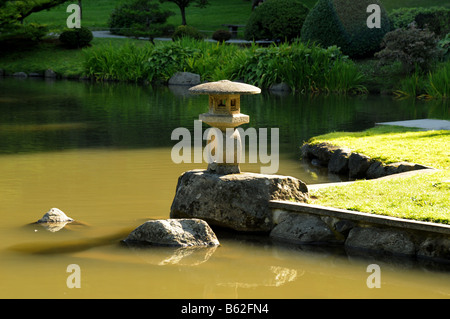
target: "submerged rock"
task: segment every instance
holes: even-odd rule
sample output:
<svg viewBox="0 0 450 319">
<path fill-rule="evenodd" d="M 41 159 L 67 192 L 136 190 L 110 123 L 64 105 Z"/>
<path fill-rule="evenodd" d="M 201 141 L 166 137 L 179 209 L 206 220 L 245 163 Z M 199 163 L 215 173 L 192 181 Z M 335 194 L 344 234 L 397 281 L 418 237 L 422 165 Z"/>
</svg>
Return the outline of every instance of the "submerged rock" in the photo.
<svg viewBox="0 0 450 319">
<path fill-rule="evenodd" d="M 301 181 L 295 178 L 287 176 L 246 173 L 223 175 L 216 174 L 203 170 L 194 170 L 183 173 L 179 178 L 175 197 L 171 207 L 171 218 L 200 218 L 211 224 L 239 231 L 255 232 L 269 232 L 273 227 L 272 212 L 269 206 L 269 200 L 283 200 L 301 202 L 306 202 L 308 195 L 307 186 Z"/>
<path fill-rule="evenodd" d="M 57 208 L 53 208 L 48 211 L 48 212 L 44 214 L 42 218 L 37 221 L 36 224 L 39 224 L 47 230 L 52 232 L 56 232 L 62 229 L 69 223 L 73 222 L 74 220 L 66 215 L 66 214 L 59 209 Z"/>
<path fill-rule="evenodd" d="M 163 246 L 177 246 L 181 247 L 204 246 L 216 246 L 220 244 L 215 234 L 210 227 L 205 221 L 198 219 L 168 219 L 166 220 L 150 220 L 139 226 L 129 234 L 123 242 L 127 244 L 145 244 Z"/>
<path fill-rule="evenodd" d="M 63 223 L 71 222 L 74 220 L 73 219 L 69 217 L 63 212 L 60 209 L 56 208 L 52 208 L 46 213 L 45 213 L 43 217 L 36 222 L 39 223 Z"/>
</svg>

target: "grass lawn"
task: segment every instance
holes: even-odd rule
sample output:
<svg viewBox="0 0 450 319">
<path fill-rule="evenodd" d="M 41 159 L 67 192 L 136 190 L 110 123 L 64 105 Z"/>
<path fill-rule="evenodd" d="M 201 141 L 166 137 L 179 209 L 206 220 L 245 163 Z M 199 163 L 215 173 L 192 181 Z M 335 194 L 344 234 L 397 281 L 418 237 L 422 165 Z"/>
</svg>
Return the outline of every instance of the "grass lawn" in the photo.
<svg viewBox="0 0 450 319">
<path fill-rule="evenodd" d="M 348 184 L 312 190 L 310 203 L 320 205 L 409 219 L 450 224 L 450 131 L 419 131 L 398 127 L 381 126 L 363 132 L 353 133 L 344 132 L 327 134 L 315 138 L 311 141 L 319 143 L 325 141 L 338 146 L 347 147 L 354 151 L 379 159 L 386 163 L 405 161 L 428 165 L 441 169 L 435 172 L 415 175 L 409 177 L 367 181 L 363 180 Z"/>
<path fill-rule="evenodd" d="M 251 12 L 251 2 L 242 0 L 229 0 L 225 1 L 217 0 L 210 0 L 210 5 L 204 8 L 199 8 L 191 4 L 186 10 L 187 23 L 195 27 L 200 30 L 206 31 L 209 36 L 217 29 L 224 29 L 223 24 L 245 24 Z M 113 10 L 123 0 L 82 0 L 82 6 L 83 12 L 82 25 L 94 29 L 107 29 L 109 16 Z M 65 27 L 67 18 L 70 13 L 66 13 L 67 4 L 63 4 L 50 10 L 34 13 L 25 20 L 28 22 L 35 22 L 45 24 L 49 24 L 52 28 L 59 29 Z M 181 16 L 179 8 L 173 3 L 162 3 L 161 7 L 176 13 L 168 19 L 168 23 L 176 26 L 181 24 Z"/>
<path fill-rule="evenodd" d="M 200 30 L 207 31 L 206 34 L 211 35 L 215 30 L 224 28 L 221 24 L 240 24 L 245 25 L 251 12 L 251 1 L 241 0 L 209 0 L 210 5 L 205 8 L 198 8 L 192 5 L 186 9 L 187 23 L 195 27 Z M 83 12 L 82 25 L 90 28 L 107 29 L 107 22 L 112 11 L 121 0 L 82 0 Z M 33 14 L 26 19 L 26 22 L 36 22 L 50 25 L 57 30 L 65 27 L 67 18 L 70 13 L 66 13 L 67 3 L 54 8 Z M 420 7 L 441 6 L 450 7 L 450 3 L 446 0 L 386 0 L 381 2 L 388 11 L 402 7 Z M 162 3 L 161 7 L 171 10 L 176 14 L 168 19 L 168 23 L 175 25 L 181 24 L 181 15 L 178 7 L 172 3 Z M 311 9 L 314 6 L 317 0 L 303 0 L 304 4 Z M 242 36 L 242 30 L 238 34 Z"/>
</svg>

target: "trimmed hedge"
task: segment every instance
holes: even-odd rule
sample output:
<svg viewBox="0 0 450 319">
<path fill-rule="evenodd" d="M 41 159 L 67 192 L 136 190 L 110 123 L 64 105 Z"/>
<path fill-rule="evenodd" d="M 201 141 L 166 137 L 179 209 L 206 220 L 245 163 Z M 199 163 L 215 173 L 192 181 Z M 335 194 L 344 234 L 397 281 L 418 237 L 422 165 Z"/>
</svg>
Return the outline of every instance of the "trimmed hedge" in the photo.
<svg viewBox="0 0 450 319">
<path fill-rule="evenodd" d="M 309 13 L 309 9 L 303 4 L 301 0 L 266 0 L 266 1 L 254 9 L 247 23 L 244 35 L 247 40 L 261 40 L 290 41 L 301 36 L 301 29 L 308 13 Z"/>
<path fill-rule="evenodd" d="M 172 39 L 175 40 L 180 39 L 185 37 L 194 39 L 199 40 L 200 40 L 204 39 L 204 35 L 200 32 L 194 27 L 186 25 L 181 25 L 177 27 L 172 35 Z"/>
<path fill-rule="evenodd" d="M 89 29 L 85 27 L 77 28 L 67 30 L 61 33 L 59 37 L 60 42 L 66 47 L 71 49 L 87 47 L 93 38 L 93 34 Z"/>
<path fill-rule="evenodd" d="M 378 0 L 319 0 L 306 19 L 303 25 L 302 32 L 302 40 L 316 42 L 324 47 L 335 45 L 339 46 L 343 53 L 353 58 L 368 57 L 379 51 L 381 42 L 385 34 L 390 31 L 390 24 L 387 12 Z M 381 28 L 368 28 L 367 23 L 367 19 L 371 13 L 367 13 L 367 7 L 372 4 L 376 4 L 380 6 L 381 10 Z"/>
<path fill-rule="evenodd" d="M 416 7 L 414 8 L 401 8 L 393 10 L 389 15 L 389 18 L 391 23 L 392 29 L 403 28 L 407 28 L 411 23 L 415 22 L 419 28 L 427 27 L 431 31 L 442 38 L 444 38 L 450 31 L 450 9 L 443 7 Z"/>
<path fill-rule="evenodd" d="M 148 36 L 151 38 L 163 35 L 174 28 L 166 24 L 167 19 L 175 13 L 170 11 L 161 9 L 159 3 L 155 1 L 141 0 L 128 0 L 124 2 L 120 2 L 111 14 L 108 22 L 111 33 L 120 35 L 133 36 Z"/>
<path fill-rule="evenodd" d="M 232 38 L 232 34 L 227 30 L 224 30 L 221 29 L 217 30 L 213 33 L 212 38 L 213 39 L 219 42 L 224 42 L 229 40 Z"/>
</svg>

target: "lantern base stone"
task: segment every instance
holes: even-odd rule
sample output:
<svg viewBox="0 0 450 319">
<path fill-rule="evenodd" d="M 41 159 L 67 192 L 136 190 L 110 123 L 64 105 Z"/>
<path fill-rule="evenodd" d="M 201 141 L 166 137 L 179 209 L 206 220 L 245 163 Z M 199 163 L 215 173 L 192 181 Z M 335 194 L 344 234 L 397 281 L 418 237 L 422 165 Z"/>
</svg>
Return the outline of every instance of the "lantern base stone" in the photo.
<svg viewBox="0 0 450 319">
<path fill-rule="evenodd" d="M 213 163 L 209 163 L 211 164 L 208 164 L 208 168 L 207 171 L 211 173 L 220 175 L 237 174 L 241 173 L 239 165 L 232 164 L 230 165 Z"/>
<path fill-rule="evenodd" d="M 268 203 L 272 200 L 282 200 L 298 202 L 306 202 L 308 198 L 308 190 L 306 184 L 294 177 L 277 175 L 268 175 L 244 172 L 245 173 L 221 175 L 205 170 L 192 170 L 184 173 L 179 177 L 175 197 L 172 204 L 170 218 L 196 218 L 205 220 L 210 226 L 218 226 L 242 232 L 270 232 L 275 225 L 273 219 L 273 213 Z"/>
</svg>

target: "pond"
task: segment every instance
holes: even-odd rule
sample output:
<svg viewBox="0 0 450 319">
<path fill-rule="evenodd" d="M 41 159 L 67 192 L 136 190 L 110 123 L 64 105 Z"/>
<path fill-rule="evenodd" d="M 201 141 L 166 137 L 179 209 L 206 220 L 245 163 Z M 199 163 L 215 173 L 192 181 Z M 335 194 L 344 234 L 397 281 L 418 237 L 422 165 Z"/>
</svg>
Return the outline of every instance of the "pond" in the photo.
<svg viewBox="0 0 450 319">
<path fill-rule="evenodd" d="M 392 258 L 387 259 L 364 256 L 350 256 L 340 249 L 311 246 L 288 246 L 271 242 L 260 236 L 237 235 L 221 230 L 216 231 L 222 246 L 207 250 L 178 250 L 167 248 L 131 249 L 120 245 L 120 241 L 133 229 L 148 219 L 168 218 L 178 177 L 186 170 L 206 167 L 206 163 L 173 163 L 170 152 L 177 141 L 170 140 L 174 128 L 184 127 L 192 131 L 198 115 L 207 109 L 207 96 L 191 96 L 181 88 L 153 87 L 125 84 L 35 80 L 0 79 L 0 298 L 333 298 L 450 298 L 450 270 L 445 264 L 431 267 L 426 263 Z M 241 112 L 250 115 L 250 123 L 245 127 L 266 128 L 279 128 L 280 160 L 278 174 L 294 176 L 309 184 L 339 181 L 341 177 L 328 174 L 300 160 L 300 145 L 313 136 L 337 130 L 357 131 L 372 127 L 378 122 L 424 118 L 450 119 L 449 105 L 441 102 L 395 101 L 390 97 L 368 96 L 359 97 L 282 95 L 265 94 L 242 97 Z M 56 207 L 80 222 L 53 233 L 33 223 L 52 207 Z M 381 288 L 369 288 L 367 266 L 378 263 L 381 270 Z M 80 288 L 69 288 L 67 283 L 73 263 L 80 268 Z M 243 163 L 241 167 L 243 171 L 259 172 L 261 164 Z"/>
</svg>

